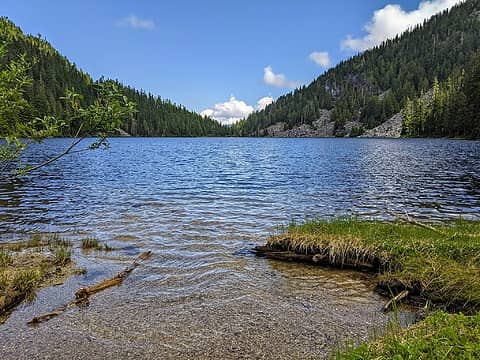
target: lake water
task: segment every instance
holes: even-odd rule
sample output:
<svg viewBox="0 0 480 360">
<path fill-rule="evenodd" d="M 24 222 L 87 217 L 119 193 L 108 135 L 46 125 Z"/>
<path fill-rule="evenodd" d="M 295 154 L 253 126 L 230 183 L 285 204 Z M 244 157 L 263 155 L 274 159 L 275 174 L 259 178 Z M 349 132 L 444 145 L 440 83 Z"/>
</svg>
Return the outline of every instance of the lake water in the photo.
<svg viewBox="0 0 480 360">
<path fill-rule="evenodd" d="M 310 218 L 355 214 L 369 218 L 389 218 L 407 213 L 417 219 L 434 221 L 454 217 L 480 218 L 480 142 L 438 140 L 292 139 L 196 138 L 190 139 L 112 138 L 110 150 L 84 153 L 65 158 L 31 177 L 0 186 L 0 237 L 9 241 L 24 237 L 31 232 L 58 232 L 75 241 L 85 236 L 95 236 L 118 249 L 110 254 L 83 254 L 76 250 L 75 259 L 89 274 L 69 279 L 64 285 L 40 291 L 35 302 L 21 306 L 0 329 L 0 353 L 5 358 L 43 358 L 45 354 L 75 358 L 75 354 L 113 358 L 120 356 L 176 358 L 319 358 L 344 338 L 365 340 L 371 331 L 382 327 L 388 319 L 379 310 L 385 301 L 373 292 L 370 280 L 356 273 L 282 263 L 253 257 L 247 250 L 263 242 L 281 225 Z M 76 288 L 111 276 L 131 262 L 132 257 L 144 250 L 153 250 L 154 258 L 136 271 L 121 287 L 108 290 L 94 297 L 88 309 L 75 309 L 35 329 L 24 325 L 31 317 L 68 301 Z M 68 144 L 68 139 L 55 139 L 42 144 L 42 151 L 33 148 L 30 157 L 56 153 Z"/>
</svg>

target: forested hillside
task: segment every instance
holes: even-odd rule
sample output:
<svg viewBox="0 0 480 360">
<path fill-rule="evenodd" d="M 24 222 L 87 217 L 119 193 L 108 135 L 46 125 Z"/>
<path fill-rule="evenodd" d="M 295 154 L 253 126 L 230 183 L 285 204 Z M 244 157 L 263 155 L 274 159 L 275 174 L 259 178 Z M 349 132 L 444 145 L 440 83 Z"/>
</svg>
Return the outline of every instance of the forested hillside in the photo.
<svg viewBox="0 0 480 360">
<path fill-rule="evenodd" d="M 307 86 L 302 87 L 282 97 L 262 111 L 254 113 L 237 125 L 237 132 L 244 135 L 261 135 L 262 130 L 276 123 L 285 122 L 289 128 L 303 124 L 310 124 L 320 116 L 323 109 L 332 110 L 331 115 L 337 135 L 344 135 L 344 124 L 349 121 L 360 121 L 364 129 L 372 128 L 382 123 L 404 108 L 408 99 L 414 100 L 430 90 L 436 82 L 446 83 L 450 76 L 458 76 L 469 63 L 480 47 L 480 0 L 469 0 L 449 10 L 435 16 L 423 24 L 375 48 L 353 57 L 331 69 Z M 432 126 L 426 128 L 420 135 L 451 136 L 471 136 L 469 132 L 450 131 L 445 128 Z"/>
<path fill-rule="evenodd" d="M 421 96 L 413 100 L 407 99 L 404 111 L 405 116 L 404 127 L 404 134 L 411 137 L 424 136 L 438 136 L 480 138 L 480 53 L 471 60 L 464 70 L 454 72 L 446 81 L 442 82 L 435 80 L 431 94 L 431 98 L 425 96 Z"/>
<path fill-rule="evenodd" d="M 3 16 L 0 20 L 0 44 L 7 44 L 7 54 L 2 60 L 5 64 L 12 60 L 24 56 L 29 65 L 29 76 L 33 81 L 26 88 L 25 97 L 31 106 L 23 116 L 28 117 L 42 117 L 46 115 L 51 115 L 68 120 L 68 108 L 62 99 L 67 89 L 73 89 L 82 96 L 84 105 L 92 103 L 96 95 L 94 80 L 51 46 L 47 41 L 40 36 L 25 35 L 15 24 Z M 133 119 L 128 120 L 123 125 L 121 129 L 134 136 L 205 136 L 226 135 L 230 134 L 230 129 L 209 118 L 204 118 L 198 114 L 171 102 L 133 88 L 124 86 L 119 83 L 120 87 L 129 98 L 137 103 L 138 112 Z M 64 135 L 72 135 L 67 120 L 67 125 L 64 130 Z"/>
<path fill-rule="evenodd" d="M 226 136 L 231 134 L 231 128 L 227 126 L 223 126 L 215 120 L 203 117 L 197 113 L 188 110 L 184 107 L 163 99 L 127 86 L 122 86 L 128 98 L 136 102 L 138 112 L 134 118 L 124 124 L 123 130 L 135 136 Z"/>
</svg>

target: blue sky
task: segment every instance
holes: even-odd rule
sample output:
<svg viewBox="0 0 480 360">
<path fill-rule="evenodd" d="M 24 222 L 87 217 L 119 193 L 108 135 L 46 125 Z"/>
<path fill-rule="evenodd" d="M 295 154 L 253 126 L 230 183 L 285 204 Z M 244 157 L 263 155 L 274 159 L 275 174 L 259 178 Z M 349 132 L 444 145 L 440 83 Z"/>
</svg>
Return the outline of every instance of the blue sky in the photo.
<svg viewBox="0 0 480 360">
<path fill-rule="evenodd" d="M 1 0 L 0 15 L 9 17 L 27 33 L 40 34 L 48 40 L 63 54 L 95 78 L 103 75 L 182 104 L 195 111 L 211 110 L 206 113 L 226 122 L 237 119 L 258 107 L 259 98 L 263 105 L 289 91 L 298 84 L 307 84 L 329 67 L 359 51 L 367 48 L 439 10 L 452 6 L 460 0 L 431 0 L 419 5 L 420 0 L 349 0 L 327 1 L 301 0 L 293 1 L 263 0 L 223 1 L 144 1 L 123 0 L 43 1 Z"/>
</svg>

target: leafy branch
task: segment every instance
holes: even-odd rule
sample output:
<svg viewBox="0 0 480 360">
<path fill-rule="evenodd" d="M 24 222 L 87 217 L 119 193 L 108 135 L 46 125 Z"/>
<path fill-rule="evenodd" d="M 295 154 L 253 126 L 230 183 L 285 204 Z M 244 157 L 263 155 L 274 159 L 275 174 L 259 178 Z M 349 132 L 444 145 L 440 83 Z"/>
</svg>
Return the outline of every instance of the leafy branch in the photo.
<svg viewBox="0 0 480 360">
<path fill-rule="evenodd" d="M 116 133 L 125 119 L 132 116 L 136 111 L 136 104 L 128 99 L 113 81 L 101 81 L 95 84 L 96 97 L 92 104 L 86 106 L 82 105 L 83 97 L 73 90 L 67 90 L 65 96 L 61 98 L 66 104 L 68 119 L 59 119 L 53 116 L 49 116 L 30 118 L 24 114 L 31 107 L 24 97 L 25 88 L 31 84 L 31 80 L 27 74 L 29 66 L 23 55 L 0 68 L 0 138 L 4 139 L 0 145 L 0 179 L 21 176 L 37 170 L 54 162 L 67 155 L 98 149 L 107 149 L 109 145 L 107 137 Z M 38 164 L 23 164 L 21 161 L 23 153 L 31 143 L 39 143 L 48 138 L 59 136 L 67 126 L 76 130 L 71 142 L 63 151 Z M 98 137 L 94 142 L 83 148 L 78 148 L 87 136 Z M 6 44 L 1 44 L 0 49 L 0 60 L 6 55 Z"/>
</svg>

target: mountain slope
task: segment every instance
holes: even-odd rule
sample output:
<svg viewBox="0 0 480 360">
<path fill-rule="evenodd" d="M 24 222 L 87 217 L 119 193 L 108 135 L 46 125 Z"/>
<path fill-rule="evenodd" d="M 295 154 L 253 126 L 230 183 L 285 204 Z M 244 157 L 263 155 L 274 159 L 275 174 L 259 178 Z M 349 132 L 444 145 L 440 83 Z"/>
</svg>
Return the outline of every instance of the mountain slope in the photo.
<svg viewBox="0 0 480 360">
<path fill-rule="evenodd" d="M 33 79 L 32 84 L 27 88 L 25 96 L 32 108 L 23 116 L 30 117 L 52 115 L 61 118 L 68 118 L 68 112 L 62 99 L 67 89 L 74 89 L 83 96 L 83 102 L 87 104 L 92 103 L 95 97 L 95 81 L 86 73 L 79 69 L 55 49 L 43 38 L 24 34 L 19 27 L 5 17 L 0 17 L 0 43 L 8 42 L 7 56 L 0 60 L 5 62 L 23 55 L 31 65 L 29 76 Z M 226 135 L 230 134 L 230 129 L 209 118 L 204 118 L 198 114 L 171 102 L 124 85 L 119 83 L 125 94 L 137 103 L 138 112 L 134 119 L 124 123 L 121 129 L 132 135 L 137 136 L 213 136 Z M 71 130 L 67 127 L 64 135 L 71 135 Z"/>
<path fill-rule="evenodd" d="M 377 47 L 342 62 L 309 84 L 281 97 L 262 111 L 254 113 L 236 126 L 238 133 L 245 135 L 260 135 L 265 133 L 265 129 L 274 124 L 284 122 L 289 129 L 305 124 L 309 124 L 318 119 L 324 110 L 331 110 L 331 118 L 335 123 L 335 135 L 342 135 L 346 133 L 345 126 L 348 122 L 359 121 L 365 129 L 370 129 L 384 122 L 403 109 L 407 99 L 419 97 L 431 89 L 436 79 L 444 82 L 453 73 L 465 67 L 472 57 L 480 48 L 480 0 L 468 0 L 448 11 L 434 16 L 423 24 Z"/>
</svg>

